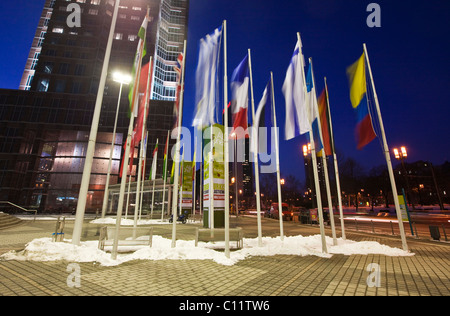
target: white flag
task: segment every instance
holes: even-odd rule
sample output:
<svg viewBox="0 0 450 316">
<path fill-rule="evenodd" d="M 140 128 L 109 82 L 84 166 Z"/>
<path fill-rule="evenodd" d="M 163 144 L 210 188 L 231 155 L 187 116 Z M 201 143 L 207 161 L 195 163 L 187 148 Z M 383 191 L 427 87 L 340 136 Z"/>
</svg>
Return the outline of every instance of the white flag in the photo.
<svg viewBox="0 0 450 316">
<path fill-rule="evenodd" d="M 301 41 L 298 40 L 290 64 L 288 68 L 282 90 L 286 101 L 286 108 L 285 139 L 288 140 L 310 131 L 311 127 L 310 123 L 308 119 L 308 114 L 306 106 L 306 98 L 304 89 L 305 85 L 304 80 L 304 65 Z"/>
<path fill-rule="evenodd" d="M 153 182 L 156 178 L 157 160 L 158 146 L 158 138 L 157 141 L 153 154 L 153 160 L 151 170 L 151 180 L 153 180 Z"/>
<path fill-rule="evenodd" d="M 222 31 L 222 27 L 215 29 L 213 33 L 208 35 L 200 41 L 199 59 L 196 74 L 196 113 L 193 122 L 193 126 L 198 126 L 205 127 L 216 123 L 215 116 L 216 103 L 218 103 L 217 94 L 219 90 L 218 85 L 218 69 L 220 46 L 220 42 Z"/>
</svg>

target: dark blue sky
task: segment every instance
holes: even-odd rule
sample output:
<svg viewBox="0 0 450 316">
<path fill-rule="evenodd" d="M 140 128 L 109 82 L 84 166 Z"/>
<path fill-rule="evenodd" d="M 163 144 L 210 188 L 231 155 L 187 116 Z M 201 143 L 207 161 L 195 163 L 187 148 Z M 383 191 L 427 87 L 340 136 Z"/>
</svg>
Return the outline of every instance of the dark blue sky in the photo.
<svg viewBox="0 0 450 316">
<path fill-rule="evenodd" d="M 188 36 L 184 125 L 191 126 L 195 97 L 195 71 L 198 55 L 198 41 L 227 19 L 228 28 L 228 77 L 246 54 L 248 48 L 252 49 L 255 101 L 258 105 L 271 70 L 273 70 L 278 124 L 281 128 L 281 168 L 283 174 L 292 174 L 304 181 L 303 161 L 300 146 L 307 142 L 306 137 L 302 136 L 290 141 L 284 141 L 284 99 L 281 90 L 285 75 L 296 41 L 296 32 L 301 32 L 305 58 L 313 57 L 318 94 L 323 88 L 323 77 L 327 76 L 336 146 L 341 156 L 356 158 L 366 169 L 385 163 L 380 141 L 375 140 L 361 151 L 357 151 L 353 134 L 355 119 L 349 98 L 346 68 L 362 54 L 362 44 L 366 42 L 371 63 L 387 136 L 389 147 L 407 145 L 409 156 L 407 161 L 428 160 L 438 165 L 450 159 L 450 126 L 449 122 L 450 78 L 450 2 L 441 0 L 393 1 L 331 0 L 191 0 Z M 43 5 L 44 0 L 17 0 L 0 2 L 0 32 L 3 48 L 0 52 L 0 88 L 17 89 Z M 373 1 L 381 6 L 381 28 L 369 28 L 366 24 L 366 6 Z"/>
</svg>

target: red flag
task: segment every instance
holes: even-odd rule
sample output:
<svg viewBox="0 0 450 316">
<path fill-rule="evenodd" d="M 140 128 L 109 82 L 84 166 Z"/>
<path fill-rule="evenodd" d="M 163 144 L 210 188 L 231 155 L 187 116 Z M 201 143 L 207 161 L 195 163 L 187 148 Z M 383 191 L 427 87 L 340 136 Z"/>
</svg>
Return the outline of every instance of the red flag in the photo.
<svg viewBox="0 0 450 316">
<path fill-rule="evenodd" d="M 230 85 L 232 93 L 232 107 L 233 129 L 230 134 L 231 138 L 239 139 L 244 138 L 249 138 L 248 129 L 248 101 L 249 79 L 249 69 L 248 54 L 241 62 L 238 66 L 234 71 L 232 76 Z"/>
<path fill-rule="evenodd" d="M 326 93 L 325 89 L 324 89 L 318 99 L 318 105 L 321 125 L 322 137 L 323 145 L 326 157 L 327 156 L 329 156 L 333 154 L 332 143 L 330 132 L 329 121 L 328 110 L 328 106 L 326 97 Z"/>
<path fill-rule="evenodd" d="M 135 145 L 133 137 L 131 137 L 130 157 L 129 161 L 129 165 L 127 173 L 128 174 L 126 175 L 131 174 L 133 165 L 134 155 Z M 124 165 L 123 167 L 124 159 L 122 159 L 119 175 L 119 177 L 123 178 L 122 177 L 123 175 L 123 171 Z M 124 148 L 124 152 L 125 154 L 127 143 L 127 141 L 125 141 L 125 143 L 123 147 Z"/>
<path fill-rule="evenodd" d="M 144 109 L 146 104 L 146 100 L 150 97 L 147 94 L 147 84 L 149 75 L 149 71 L 154 70 L 150 68 L 149 63 L 148 63 L 142 67 L 141 75 L 139 85 L 139 96 L 140 94 L 139 103 L 138 116 L 136 120 L 134 131 L 134 143 L 137 144 L 141 141 L 142 137 L 142 129 L 144 124 L 144 120 L 146 120 L 148 116 L 148 107 L 146 112 L 146 116 L 144 119 Z"/>
</svg>

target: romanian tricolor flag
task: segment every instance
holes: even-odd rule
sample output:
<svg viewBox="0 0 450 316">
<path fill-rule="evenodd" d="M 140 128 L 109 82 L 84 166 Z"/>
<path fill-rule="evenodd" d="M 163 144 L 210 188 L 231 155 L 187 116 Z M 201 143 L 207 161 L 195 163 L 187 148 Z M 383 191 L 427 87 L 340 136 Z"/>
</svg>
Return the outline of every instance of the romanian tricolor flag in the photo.
<svg viewBox="0 0 450 316">
<path fill-rule="evenodd" d="M 326 156 L 331 156 L 334 152 L 334 146 L 332 137 L 331 132 L 330 117 L 329 113 L 328 96 L 328 91 L 326 85 L 318 99 L 318 106 L 321 125 L 322 138 L 324 151 Z M 321 152 L 317 154 L 321 157 Z"/>
<path fill-rule="evenodd" d="M 361 57 L 354 64 L 347 68 L 347 72 L 350 88 L 350 96 L 351 102 L 356 114 L 357 120 L 357 125 L 355 131 L 355 136 L 357 144 L 357 148 L 361 149 L 377 137 L 373 128 L 371 116 L 369 112 L 367 100 L 366 75 L 365 58 L 364 52 Z"/>
</svg>

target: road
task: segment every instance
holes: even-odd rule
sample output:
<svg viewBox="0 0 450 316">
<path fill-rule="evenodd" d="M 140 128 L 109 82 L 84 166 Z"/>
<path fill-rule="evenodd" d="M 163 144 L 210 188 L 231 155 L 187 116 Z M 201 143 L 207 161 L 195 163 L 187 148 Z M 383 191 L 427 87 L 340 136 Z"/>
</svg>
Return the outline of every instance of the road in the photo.
<svg viewBox="0 0 450 316">
<path fill-rule="evenodd" d="M 408 221 L 403 223 L 406 235 L 413 235 L 411 228 L 413 231 L 415 236 L 431 238 L 430 233 L 430 226 L 438 226 L 440 232 L 441 240 L 448 240 L 450 237 L 450 216 L 441 214 L 413 214 L 411 217 L 411 226 Z M 345 215 L 344 225 L 349 229 L 374 232 L 378 233 L 399 235 L 399 227 L 397 217 L 392 215 L 384 216 L 362 215 L 357 216 Z"/>
</svg>

